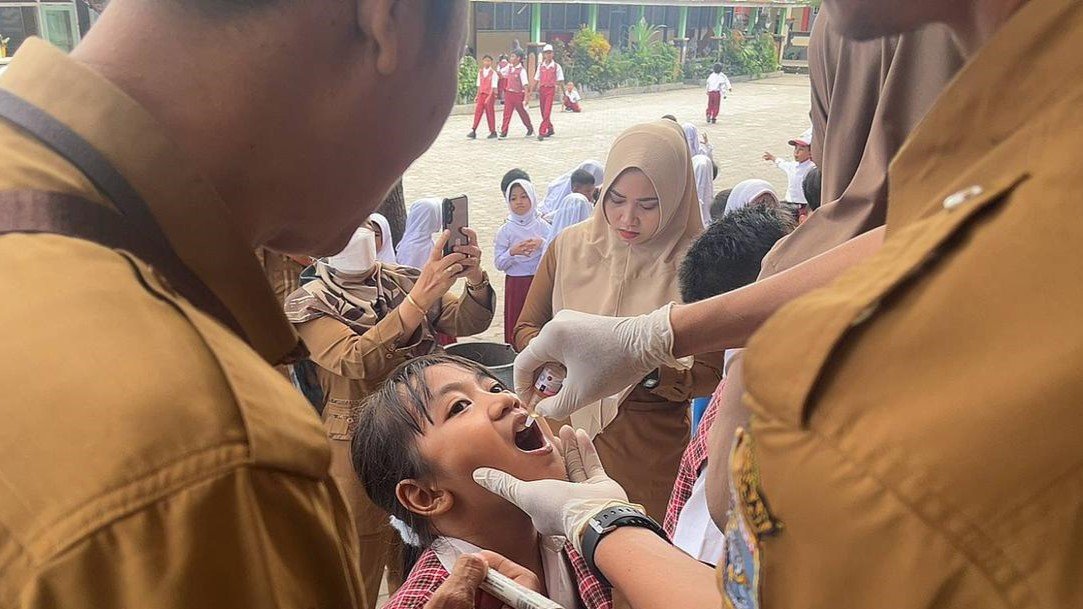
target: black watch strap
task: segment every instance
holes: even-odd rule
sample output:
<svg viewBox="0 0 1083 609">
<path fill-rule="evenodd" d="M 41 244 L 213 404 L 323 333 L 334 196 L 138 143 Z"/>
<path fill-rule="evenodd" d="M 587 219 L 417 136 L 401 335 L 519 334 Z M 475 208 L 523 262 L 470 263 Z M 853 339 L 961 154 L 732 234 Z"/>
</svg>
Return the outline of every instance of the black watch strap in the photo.
<svg viewBox="0 0 1083 609">
<path fill-rule="evenodd" d="M 624 505 L 617 505 L 601 511 L 589 520 L 584 531 L 581 545 L 584 559 L 591 572 L 606 586 L 612 586 L 596 566 L 594 560 L 596 549 L 600 542 L 606 535 L 619 528 L 631 526 L 651 530 L 668 542 L 668 538 L 661 526 L 654 520 L 635 507 Z"/>
</svg>

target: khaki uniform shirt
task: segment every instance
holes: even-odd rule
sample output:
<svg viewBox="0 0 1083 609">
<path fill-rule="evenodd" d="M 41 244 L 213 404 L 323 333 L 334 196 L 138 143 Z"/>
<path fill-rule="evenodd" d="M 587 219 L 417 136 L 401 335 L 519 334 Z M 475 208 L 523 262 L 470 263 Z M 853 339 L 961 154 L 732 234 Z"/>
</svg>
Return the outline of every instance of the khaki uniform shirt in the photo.
<svg viewBox="0 0 1083 609">
<path fill-rule="evenodd" d="M 1078 220 L 1080 109 L 1083 105 L 1083 70 L 1083 4 L 1075 0 L 1030 0 L 1002 27 L 949 87 L 891 165 L 887 239 L 881 252 L 834 283 L 785 307 L 753 338 L 745 357 L 746 403 L 753 415 L 751 433 L 738 438 L 732 457 L 732 491 L 738 503 L 726 528 L 729 564 L 720 570 L 720 582 L 735 606 L 900 608 L 1083 607 L 1083 256 L 1083 223 Z"/>
<path fill-rule="evenodd" d="M 252 253 L 231 222 L 223 202 L 143 108 L 99 76 L 40 40 L 28 40 L 0 81 L 0 86 L 43 108 L 100 150 L 142 195 L 179 256 L 229 308 L 252 341 L 252 347 L 183 299 L 148 265 L 126 253 L 63 236 L 14 234 L 0 237 L 1 323 L 4 355 L 0 373 L 0 607 L 222 607 L 357 607 L 361 602 L 355 557 L 356 539 L 345 505 L 328 477 L 330 450 L 313 409 L 268 364 L 290 352 L 297 342 Z M 0 122 L 0 190 L 25 189 L 71 193 L 108 205 L 79 171 L 20 132 Z"/>
<path fill-rule="evenodd" d="M 256 255 L 262 266 L 266 277 L 272 288 L 276 299 L 280 304 L 284 304 L 286 298 L 300 287 L 300 276 L 306 267 L 288 255 L 279 253 L 266 248 L 256 249 Z"/>
</svg>

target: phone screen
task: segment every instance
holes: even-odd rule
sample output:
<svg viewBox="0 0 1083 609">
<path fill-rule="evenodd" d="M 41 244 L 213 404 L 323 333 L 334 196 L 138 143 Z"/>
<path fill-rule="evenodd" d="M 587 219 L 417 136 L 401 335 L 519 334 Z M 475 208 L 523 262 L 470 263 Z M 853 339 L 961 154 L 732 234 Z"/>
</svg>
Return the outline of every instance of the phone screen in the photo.
<svg viewBox="0 0 1083 609">
<path fill-rule="evenodd" d="M 455 246 L 468 245 L 469 239 L 461 229 L 469 227 L 468 200 L 466 194 L 457 197 L 445 199 L 443 203 L 443 229 L 451 231 L 451 236 L 444 249 L 444 256 L 452 253 Z"/>
</svg>

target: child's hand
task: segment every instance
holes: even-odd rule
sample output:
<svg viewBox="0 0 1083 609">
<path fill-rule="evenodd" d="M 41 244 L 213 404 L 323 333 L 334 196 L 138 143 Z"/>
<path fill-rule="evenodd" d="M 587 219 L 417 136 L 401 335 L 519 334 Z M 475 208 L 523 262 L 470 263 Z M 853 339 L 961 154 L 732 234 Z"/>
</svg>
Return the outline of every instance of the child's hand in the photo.
<svg viewBox="0 0 1083 609">
<path fill-rule="evenodd" d="M 776 156 L 768 152 L 765 152 L 763 156 L 764 161 L 774 162 L 777 158 Z"/>
</svg>

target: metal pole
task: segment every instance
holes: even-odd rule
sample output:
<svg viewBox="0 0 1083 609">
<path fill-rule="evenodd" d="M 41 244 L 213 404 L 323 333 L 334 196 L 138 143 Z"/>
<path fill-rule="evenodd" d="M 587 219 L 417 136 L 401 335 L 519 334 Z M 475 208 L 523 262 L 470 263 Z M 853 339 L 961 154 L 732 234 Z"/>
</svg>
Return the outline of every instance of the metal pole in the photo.
<svg viewBox="0 0 1083 609">
<path fill-rule="evenodd" d="M 588 8 L 588 25 L 591 31 L 598 31 L 598 26 L 599 6 L 596 4 L 590 4 Z"/>
<path fill-rule="evenodd" d="M 689 10 L 687 6 L 681 6 L 679 8 L 677 32 L 677 37 L 681 39 L 687 38 L 687 23 Z"/>
<path fill-rule="evenodd" d="M 541 33 L 541 3 L 534 3 L 531 7 L 531 37 L 533 42 L 542 42 Z"/>
</svg>

